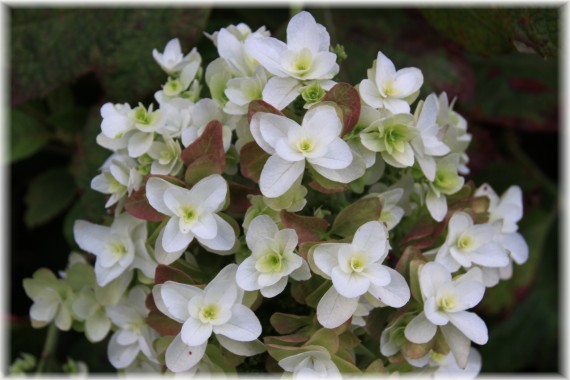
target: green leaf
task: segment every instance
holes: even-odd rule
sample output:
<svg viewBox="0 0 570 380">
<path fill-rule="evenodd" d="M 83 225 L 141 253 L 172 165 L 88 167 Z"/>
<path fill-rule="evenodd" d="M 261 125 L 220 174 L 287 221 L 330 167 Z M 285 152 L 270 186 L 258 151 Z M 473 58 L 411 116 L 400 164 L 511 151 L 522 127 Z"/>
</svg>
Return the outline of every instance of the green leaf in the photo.
<svg viewBox="0 0 570 380">
<path fill-rule="evenodd" d="M 32 116 L 17 108 L 12 108 L 10 118 L 10 161 L 13 162 L 29 157 L 44 147 L 49 140 L 50 136 L 49 131 L 44 124 Z"/>
<path fill-rule="evenodd" d="M 346 207 L 340 211 L 335 220 L 331 229 L 331 234 L 335 234 L 344 237 L 352 236 L 360 226 L 367 222 L 372 221 L 379 220 L 382 210 L 382 205 L 380 200 L 376 197 L 361 199 Z"/>
<path fill-rule="evenodd" d="M 302 316 L 296 315 L 277 312 L 271 315 L 270 322 L 271 324 L 279 334 L 289 334 L 303 327 L 307 326 L 311 324 L 311 317 L 307 316 Z"/>
<path fill-rule="evenodd" d="M 54 8 L 32 9 L 20 8 L 11 10 L 10 32 L 12 45 L 11 64 L 11 97 L 14 105 L 30 99 L 45 95 L 63 83 L 67 83 L 89 72 L 96 72 L 110 98 L 114 100 L 133 102 L 138 101 L 157 89 L 166 76 L 152 58 L 153 47 L 162 51 L 167 42 L 175 36 L 179 37 L 187 53 L 200 37 L 209 15 L 209 10 L 204 8 L 186 9 L 90 9 L 86 8 L 72 9 Z"/>
<path fill-rule="evenodd" d="M 545 57 L 555 57 L 558 53 L 558 24 L 559 14 L 557 8 L 524 8 L 512 9 L 504 8 L 484 9 L 422 9 L 421 12 L 424 16 L 438 31 L 461 44 L 469 51 L 483 55 L 490 55 L 506 53 L 516 51 L 527 53 L 537 53 Z"/>
<path fill-rule="evenodd" d="M 335 331 L 325 328 L 321 328 L 311 335 L 310 339 L 303 346 L 308 346 L 313 345 L 325 347 L 332 357 L 338 351 L 339 347 L 339 339 L 338 335 L 333 332 Z"/>
<path fill-rule="evenodd" d="M 72 202 L 75 196 L 75 187 L 72 178 L 65 167 L 57 167 L 44 172 L 32 180 L 29 186 L 25 199 L 27 207 L 24 218 L 25 222 L 28 227 L 34 227 L 45 223 L 58 215 L 66 209 Z"/>
</svg>

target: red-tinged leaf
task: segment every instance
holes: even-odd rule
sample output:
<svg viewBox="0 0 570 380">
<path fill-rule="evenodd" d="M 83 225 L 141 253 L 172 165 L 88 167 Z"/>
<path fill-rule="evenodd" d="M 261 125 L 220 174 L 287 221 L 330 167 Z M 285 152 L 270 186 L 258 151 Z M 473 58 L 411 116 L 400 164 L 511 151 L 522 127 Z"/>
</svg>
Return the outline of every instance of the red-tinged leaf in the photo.
<svg viewBox="0 0 570 380">
<path fill-rule="evenodd" d="M 311 325 L 312 319 L 310 316 L 302 316 L 296 315 L 277 312 L 272 315 L 270 319 L 271 324 L 279 334 L 289 334 L 303 327 Z"/>
<path fill-rule="evenodd" d="M 397 263 L 394 269 L 399 272 L 403 277 L 409 278 L 409 266 L 410 262 L 414 259 L 423 258 L 422 254 L 418 248 L 414 246 L 407 246 Z"/>
<path fill-rule="evenodd" d="M 308 256 L 309 250 L 318 242 L 306 242 L 299 244 L 299 247 L 298 252 L 301 257 L 307 261 L 308 260 Z"/>
<path fill-rule="evenodd" d="M 249 104 L 248 109 L 248 123 L 251 123 L 251 120 L 254 114 L 258 112 L 272 113 L 278 115 L 283 116 L 283 113 L 281 112 L 271 105 L 262 100 L 254 100 Z"/>
<path fill-rule="evenodd" d="M 211 156 L 211 160 L 215 163 L 222 173 L 225 170 L 226 160 L 223 144 L 223 135 L 221 122 L 217 120 L 212 120 L 207 125 L 204 131 L 195 141 L 182 151 L 180 155 L 186 166 L 190 166 L 195 161 L 205 156 Z"/>
<path fill-rule="evenodd" d="M 369 221 L 379 220 L 382 210 L 382 203 L 376 196 L 371 198 L 364 198 L 357 201 L 341 210 L 335 219 L 335 220 L 331 229 L 331 233 L 344 237 L 352 236 L 360 226 Z"/>
<path fill-rule="evenodd" d="M 145 307 L 151 311 L 158 311 L 158 309 L 154 301 L 153 294 L 151 293 L 149 293 L 146 298 L 145 301 Z"/>
<path fill-rule="evenodd" d="M 308 242 L 323 241 L 323 235 L 326 234 L 329 224 L 324 218 L 302 216 L 282 210 L 280 214 L 281 221 L 286 228 L 291 228 L 295 230 L 299 238 L 299 244 Z"/>
<path fill-rule="evenodd" d="M 137 218 L 148 221 L 157 222 L 164 220 L 165 216 L 157 211 L 150 205 L 146 196 L 146 183 L 150 177 L 157 177 L 165 180 L 186 187 L 185 183 L 176 177 L 163 175 L 146 175 L 140 188 L 129 196 L 125 203 L 125 211 Z"/>
<path fill-rule="evenodd" d="M 305 342 L 310 338 L 306 335 L 302 334 L 290 334 L 292 335 L 277 336 L 273 336 L 265 337 L 264 340 L 265 344 L 278 345 L 282 345 L 286 347 L 295 346 Z"/>
<path fill-rule="evenodd" d="M 435 229 L 435 222 L 426 222 L 428 223 L 423 223 L 416 226 L 407 236 L 402 239 L 400 246 L 403 247 L 413 244 L 413 242 L 426 238 L 433 234 Z"/>
<path fill-rule="evenodd" d="M 254 142 L 249 142 L 243 146 L 240 152 L 240 170 L 242 175 L 258 184 L 260 176 L 265 163 L 270 156 Z"/>
<path fill-rule="evenodd" d="M 256 195 L 260 194 L 259 189 L 244 185 L 239 183 L 233 182 L 228 182 L 231 202 L 226 211 L 229 213 L 237 213 L 242 214 L 246 212 L 251 205 L 249 200 L 248 195 Z"/>
<path fill-rule="evenodd" d="M 170 266 L 159 264 L 156 269 L 154 278 L 155 284 L 161 284 L 167 281 L 173 281 L 179 283 L 194 285 L 196 283 L 190 276 L 179 269 Z"/>
<path fill-rule="evenodd" d="M 213 174 L 223 174 L 224 168 L 216 161 L 216 157 L 210 154 L 207 154 L 203 156 L 198 158 L 190 163 L 187 168 L 185 174 L 185 180 L 187 184 L 193 185 L 200 181 L 200 180 Z"/>
<path fill-rule="evenodd" d="M 343 128 L 342 135 L 349 133 L 355 126 L 359 118 L 361 110 L 361 105 L 359 93 L 353 86 L 347 83 L 338 83 L 327 92 L 322 100 L 333 102 L 338 105 L 342 112 L 343 116 Z"/>
<path fill-rule="evenodd" d="M 164 336 L 175 336 L 179 334 L 183 325 L 169 318 L 163 314 L 158 311 L 151 311 L 145 320 L 147 324 L 161 335 Z"/>
<path fill-rule="evenodd" d="M 309 346 L 314 345 L 321 346 L 327 349 L 332 356 L 338 351 L 339 347 L 339 338 L 337 334 L 333 330 L 325 328 L 321 328 L 311 335 L 310 339 L 303 346 Z"/>
</svg>

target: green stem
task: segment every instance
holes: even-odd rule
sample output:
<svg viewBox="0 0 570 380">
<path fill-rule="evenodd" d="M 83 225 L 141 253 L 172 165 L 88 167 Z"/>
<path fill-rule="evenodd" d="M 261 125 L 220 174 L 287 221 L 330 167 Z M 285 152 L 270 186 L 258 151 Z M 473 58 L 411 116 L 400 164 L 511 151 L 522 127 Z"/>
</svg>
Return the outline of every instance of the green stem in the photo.
<svg viewBox="0 0 570 380">
<path fill-rule="evenodd" d="M 53 354 L 57 346 L 58 336 L 58 330 L 54 322 L 49 327 L 47 333 L 46 339 L 40 357 L 40 361 L 37 368 L 36 373 L 44 373 L 46 368 L 47 363 L 49 359 Z"/>
<path fill-rule="evenodd" d="M 514 158 L 519 161 L 528 172 L 530 176 L 534 177 L 554 198 L 557 198 L 558 194 L 557 186 L 546 176 L 533 160 L 529 158 L 527 154 L 521 149 L 518 137 L 514 131 L 506 131 L 505 136 L 506 144 L 507 148 Z"/>
</svg>

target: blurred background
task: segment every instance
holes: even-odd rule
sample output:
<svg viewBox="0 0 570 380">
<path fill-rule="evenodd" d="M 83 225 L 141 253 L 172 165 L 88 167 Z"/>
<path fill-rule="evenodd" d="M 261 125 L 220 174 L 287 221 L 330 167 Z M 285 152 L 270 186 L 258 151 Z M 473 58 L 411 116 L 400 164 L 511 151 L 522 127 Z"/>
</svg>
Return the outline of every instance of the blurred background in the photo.
<svg viewBox="0 0 570 380">
<path fill-rule="evenodd" d="M 340 80 L 355 85 L 361 81 L 380 50 L 393 60 L 397 68 L 413 66 L 422 69 L 425 80 L 421 96 L 446 91 L 450 98 L 457 97 L 456 110 L 466 118 L 474 139 L 469 149 L 471 178 L 478 184 L 488 182 L 500 194 L 512 184 L 520 185 L 524 193 L 525 215 L 519 226 L 530 247 L 530 258 L 526 264 L 515 269 L 514 278 L 490 289 L 476 311 L 485 318 L 490 331 L 489 343 L 481 348 L 484 372 L 559 372 L 560 315 L 558 274 L 560 247 L 558 232 L 560 213 L 559 184 L 560 94 L 559 38 L 559 12 L 557 8 L 475 9 L 316 8 L 308 10 L 329 30 L 332 45 L 342 44 L 349 58 L 341 64 Z M 73 221 L 79 218 L 100 222 L 104 211 L 103 195 L 90 190 L 90 182 L 109 153 L 94 143 L 100 128 L 100 107 L 105 102 L 149 104 L 166 77 L 152 58 L 152 48 L 162 51 L 167 41 L 178 36 L 185 52 L 197 45 L 205 66 L 218 55 L 212 43 L 204 36 L 230 24 L 246 23 L 254 30 L 264 25 L 278 38 L 285 39 L 285 29 L 292 10 L 275 8 L 129 9 L 9 8 L 11 104 L 8 188 L 9 234 L 9 309 L 7 314 L 8 365 L 22 352 L 40 355 L 47 328 L 36 330 L 30 327 L 28 315 L 31 302 L 23 291 L 22 280 L 42 266 L 56 271 L 64 268 L 69 253 L 76 248 L 72 235 Z M 58 371 L 69 355 L 88 364 L 90 372 L 113 372 L 106 358 L 106 341 L 93 345 L 77 332 L 60 333 L 58 350 L 47 370 Z"/>
</svg>

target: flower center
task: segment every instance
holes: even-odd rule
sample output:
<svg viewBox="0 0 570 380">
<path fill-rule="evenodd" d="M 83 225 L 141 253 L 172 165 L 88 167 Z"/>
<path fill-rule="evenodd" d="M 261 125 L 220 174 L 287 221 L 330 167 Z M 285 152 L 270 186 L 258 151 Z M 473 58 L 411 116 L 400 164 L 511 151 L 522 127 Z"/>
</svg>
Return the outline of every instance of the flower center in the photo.
<svg viewBox="0 0 570 380">
<path fill-rule="evenodd" d="M 471 236 L 467 235 L 466 236 L 462 236 L 458 239 L 457 246 L 459 248 L 463 250 L 469 249 L 472 245 L 473 243 L 473 239 Z"/>
<path fill-rule="evenodd" d="M 168 150 L 164 150 L 160 152 L 159 164 L 165 165 L 171 162 L 174 157 L 172 152 Z"/>
<path fill-rule="evenodd" d="M 196 212 L 193 208 L 189 207 L 183 207 L 180 211 L 180 216 L 183 221 L 188 224 L 194 222 L 197 216 Z"/>
<path fill-rule="evenodd" d="M 389 97 L 395 94 L 395 89 L 392 83 L 388 83 L 390 84 L 385 84 L 383 89 L 386 97 Z"/>
<path fill-rule="evenodd" d="M 281 255 L 275 252 L 271 252 L 263 256 L 257 261 L 256 265 L 256 269 L 262 273 L 275 272 L 280 272 L 282 267 L 282 260 Z"/>
<path fill-rule="evenodd" d="M 199 319 L 200 319 L 202 323 L 206 323 L 216 319 L 218 316 L 219 312 L 219 308 L 218 306 L 214 304 L 210 304 L 201 308 L 199 314 Z"/>
<path fill-rule="evenodd" d="M 438 300 L 437 305 L 438 303 L 438 309 L 441 311 L 447 311 L 453 308 L 457 305 L 458 302 L 457 297 L 455 294 L 448 294 L 441 296 Z"/>
<path fill-rule="evenodd" d="M 298 142 L 297 145 L 298 150 L 303 153 L 309 153 L 314 149 L 314 145 L 315 145 L 313 141 L 307 139 L 303 139 Z"/>
<path fill-rule="evenodd" d="M 362 271 L 366 265 L 366 260 L 363 258 L 359 256 L 354 256 L 350 258 L 349 264 L 351 269 L 355 272 L 362 272 Z"/>
</svg>

